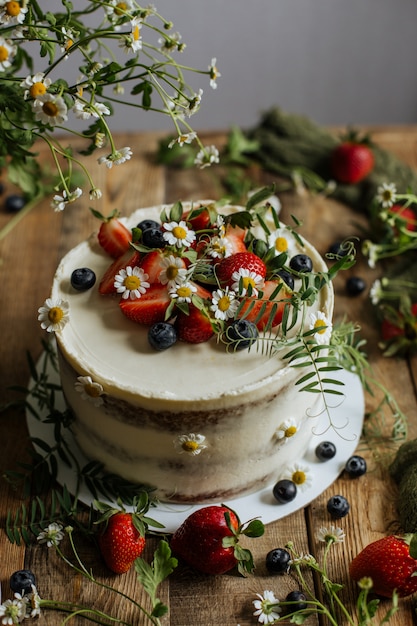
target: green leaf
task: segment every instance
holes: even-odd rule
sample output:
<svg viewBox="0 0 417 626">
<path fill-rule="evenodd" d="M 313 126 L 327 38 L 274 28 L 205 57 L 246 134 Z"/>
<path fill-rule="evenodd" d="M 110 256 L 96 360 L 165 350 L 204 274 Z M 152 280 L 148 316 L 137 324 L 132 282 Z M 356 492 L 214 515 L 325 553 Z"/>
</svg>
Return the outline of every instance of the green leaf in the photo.
<svg viewBox="0 0 417 626">
<path fill-rule="evenodd" d="M 263 535 L 265 531 L 265 527 L 262 521 L 257 519 L 255 519 L 250 521 L 243 531 L 243 535 L 250 537 L 255 538 L 259 537 Z"/>
<path fill-rule="evenodd" d="M 154 553 L 154 559 L 150 565 L 141 557 L 137 558 L 134 565 L 139 581 L 142 585 L 150 597 L 152 601 L 154 609 L 161 610 L 161 607 L 157 608 L 161 603 L 156 597 L 157 588 L 173 571 L 177 566 L 178 562 L 177 559 L 171 556 L 171 551 L 167 541 L 161 539 Z"/>
<path fill-rule="evenodd" d="M 273 184 L 263 188 L 251 195 L 246 205 L 246 210 L 248 211 L 252 210 L 256 206 L 262 203 L 275 193 L 275 184 Z"/>
</svg>

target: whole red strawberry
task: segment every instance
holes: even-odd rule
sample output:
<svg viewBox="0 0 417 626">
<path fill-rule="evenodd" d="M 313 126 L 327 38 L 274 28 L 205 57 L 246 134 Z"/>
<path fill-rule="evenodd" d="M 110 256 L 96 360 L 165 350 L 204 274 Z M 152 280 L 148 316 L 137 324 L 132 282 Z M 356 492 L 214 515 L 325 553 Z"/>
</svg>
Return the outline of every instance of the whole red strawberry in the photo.
<svg viewBox="0 0 417 626">
<path fill-rule="evenodd" d="M 365 547 L 353 560 L 350 565 L 350 575 L 354 581 L 358 581 L 362 578 L 367 577 L 371 578 L 373 582 L 373 590 L 376 594 L 386 597 L 391 597 L 395 589 L 401 598 L 417 592 L 417 545 L 417 535 L 408 535 L 403 538 L 391 535 L 378 540 Z"/>
<path fill-rule="evenodd" d="M 233 274 L 243 269 L 258 275 L 262 278 L 265 278 L 267 269 L 265 264 L 262 259 L 252 252 L 239 252 L 221 260 L 216 269 L 217 278 L 222 285 L 227 285 L 231 286 L 235 281 Z"/>
<path fill-rule="evenodd" d="M 127 512 L 123 509 L 115 509 L 103 503 L 95 502 L 96 506 L 103 514 L 97 523 L 101 525 L 98 537 L 98 542 L 101 553 L 108 568 L 115 573 L 120 574 L 128 571 L 136 560 L 143 552 L 146 542 L 145 536 L 148 525 L 162 528 L 161 524 L 145 516 L 149 506 L 148 496 L 144 493 L 134 503 L 136 507 L 133 513 Z"/>
<path fill-rule="evenodd" d="M 347 139 L 341 142 L 332 152 L 330 159 L 331 172 L 337 182 L 348 184 L 354 184 L 363 180 L 374 169 L 374 154 L 366 138 L 360 140 L 355 133 L 350 133 Z"/>
<path fill-rule="evenodd" d="M 118 258 L 124 254 L 129 249 L 132 238 L 132 233 L 118 218 L 118 211 L 115 209 L 109 216 L 105 217 L 100 213 L 96 211 L 91 212 L 102 221 L 97 237 L 100 245 L 112 258 Z"/>
<path fill-rule="evenodd" d="M 253 520 L 245 526 L 241 524 L 235 512 L 228 507 L 215 505 L 201 508 L 192 513 L 175 532 L 171 539 L 171 546 L 173 553 L 197 570 L 204 573 L 214 575 L 222 574 L 232 569 L 237 565 L 240 573 L 243 575 L 254 570 L 253 560 L 250 551 L 239 546 L 238 541 L 241 534 L 252 537 L 262 536 L 265 526 L 258 520 Z"/>
</svg>

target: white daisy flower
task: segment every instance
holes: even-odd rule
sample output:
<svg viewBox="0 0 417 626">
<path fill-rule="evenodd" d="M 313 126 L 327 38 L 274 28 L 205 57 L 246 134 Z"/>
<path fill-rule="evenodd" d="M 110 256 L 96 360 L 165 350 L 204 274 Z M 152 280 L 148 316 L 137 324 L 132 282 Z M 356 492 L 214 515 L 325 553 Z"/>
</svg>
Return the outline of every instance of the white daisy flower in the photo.
<svg viewBox="0 0 417 626">
<path fill-rule="evenodd" d="M 40 603 L 41 599 L 34 584 L 31 587 L 32 591 L 24 597 L 27 597 L 28 603 L 29 614 L 27 617 L 35 618 L 40 616 L 41 612 Z"/>
<path fill-rule="evenodd" d="M 161 51 L 166 51 L 170 52 L 175 48 L 178 50 L 182 51 L 185 49 L 185 45 L 181 43 L 182 37 L 179 32 L 175 32 L 168 36 L 159 38 L 158 42 L 161 47 Z"/>
<path fill-rule="evenodd" d="M 377 244 L 375 244 L 369 240 L 365 240 L 362 245 L 362 253 L 368 257 L 368 264 L 371 269 L 374 269 L 378 260 L 378 256 L 379 248 Z"/>
<path fill-rule="evenodd" d="M 189 103 L 187 112 L 188 118 L 192 115 L 199 109 L 201 102 L 203 91 L 202 89 L 198 89 L 200 90 L 196 93 L 194 95 L 190 100 L 189 98 Z"/>
<path fill-rule="evenodd" d="M 61 124 L 67 120 L 67 107 L 62 97 L 50 93 L 46 93 L 41 95 L 32 102 L 32 108 L 35 114 L 35 119 L 46 124 L 56 125 Z"/>
<path fill-rule="evenodd" d="M 37 535 L 37 541 L 41 544 L 46 543 L 47 547 L 57 546 L 64 537 L 63 526 L 58 523 L 54 522 L 49 524 L 46 528 Z"/>
<path fill-rule="evenodd" d="M 20 594 L 15 592 L 13 600 L 7 599 L 4 603 L 0 605 L 0 623 L 7 626 L 12 626 L 21 623 L 26 617 L 28 599 Z"/>
<path fill-rule="evenodd" d="M 150 277 L 144 272 L 142 268 L 128 266 L 124 269 L 121 269 L 115 277 L 114 283 L 117 293 L 121 294 L 123 299 L 130 299 L 132 300 L 139 299 L 146 291 L 150 287 L 150 283 L 146 280 Z"/>
<path fill-rule="evenodd" d="M 45 77 L 45 73 L 40 72 L 34 75 L 28 75 L 19 85 L 25 89 L 24 94 L 24 99 L 27 99 L 29 97 L 35 99 L 45 94 L 47 90 L 51 83 L 51 78 Z"/>
<path fill-rule="evenodd" d="M 323 312 L 319 311 L 316 313 L 310 313 L 310 330 L 315 330 L 314 338 L 317 343 L 322 345 L 329 344 L 331 339 L 332 331 L 333 326 L 330 320 L 326 316 Z"/>
<path fill-rule="evenodd" d="M 130 147 L 125 147 L 117 150 L 106 156 L 103 156 L 98 159 L 99 164 L 105 163 L 107 168 L 111 169 L 113 165 L 119 165 L 130 159 L 133 153 Z"/>
<path fill-rule="evenodd" d="M 241 268 L 232 274 L 232 282 L 233 280 L 232 289 L 241 296 L 245 296 L 247 294 L 253 297 L 257 297 L 259 289 L 262 289 L 264 285 L 264 278 L 255 272 L 245 268 Z"/>
<path fill-rule="evenodd" d="M 76 38 L 75 33 L 70 29 L 65 28 L 67 27 L 62 27 L 61 30 L 63 37 L 63 41 L 60 47 L 61 47 L 61 52 L 65 53 L 66 52 L 73 46 L 75 38 Z M 66 58 L 70 57 L 67 53 Z"/>
<path fill-rule="evenodd" d="M 22 24 L 24 21 L 28 10 L 27 6 L 23 6 L 21 2 L 15 1 L 10 1 L 8 2 L 3 2 L 0 11 L 0 23 L 6 26 L 10 26 Z"/>
<path fill-rule="evenodd" d="M 0 36 L 0 71 L 3 71 L 10 67 L 13 61 L 14 57 L 16 53 L 16 46 L 13 45 L 12 41 Z"/>
<path fill-rule="evenodd" d="M 73 113 L 77 119 L 87 120 L 91 117 L 98 118 L 103 115 L 110 115 L 110 110 L 107 106 L 102 103 L 98 103 L 90 104 L 82 101 L 78 99 L 76 99 L 72 108 Z"/>
<path fill-rule="evenodd" d="M 283 439 L 287 440 L 294 436 L 297 432 L 298 428 L 296 423 L 294 419 L 290 418 L 281 423 L 275 432 L 275 436 L 279 439 Z"/>
<path fill-rule="evenodd" d="M 268 246 L 274 249 L 277 256 L 282 253 L 286 253 L 288 257 L 292 257 L 299 252 L 297 243 L 296 239 L 289 229 L 282 227 L 272 232 L 268 237 Z"/>
<path fill-rule="evenodd" d="M 176 299 L 177 303 L 191 303 L 192 299 L 192 295 L 197 291 L 197 286 L 189 282 L 184 282 L 180 284 L 176 284 L 172 285 L 169 289 L 169 294 L 172 299 Z"/>
<path fill-rule="evenodd" d="M 195 165 L 202 169 L 211 165 L 214 163 L 219 163 L 219 152 L 217 148 L 213 145 L 209 146 L 206 146 L 199 151 L 196 156 L 194 162 Z"/>
<path fill-rule="evenodd" d="M 377 189 L 377 193 L 376 197 L 377 201 L 381 204 L 383 208 L 391 208 L 395 204 L 397 191 L 395 183 L 382 183 Z"/>
<path fill-rule="evenodd" d="M 163 235 L 164 240 L 168 243 L 168 245 L 176 246 L 177 248 L 188 247 L 195 241 L 196 235 L 194 231 L 188 227 L 185 221 L 181 220 L 180 222 L 173 221 L 168 223 L 164 223 L 163 226 L 164 230 Z"/>
<path fill-rule="evenodd" d="M 232 255 L 233 251 L 232 245 L 229 240 L 225 237 L 213 236 L 208 247 L 208 253 L 212 258 L 216 258 L 220 259 L 228 257 Z"/>
<path fill-rule="evenodd" d="M 225 320 L 233 318 L 239 306 L 239 303 L 234 292 L 229 290 L 229 286 L 224 289 L 226 290 L 219 289 L 213 292 L 211 309 L 214 313 L 215 318 L 221 320 Z"/>
<path fill-rule="evenodd" d="M 102 396 L 104 392 L 102 385 L 93 381 L 91 376 L 78 376 L 75 385 L 75 390 L 81 394 L 82 399 L 90 401 L 93 405 L 97 407 L 103 405 L 103 400 Z"/>
<path fill-rule="evenodd" d="M 191 144 L 193 140 L 197 138 L 197 133 L 193 131 L 188 133 L 183 133 L 179 135 L 168 144 L 168 147 L 171 148 L 177 143 L 181 146 L 185 144 Z"/>
<path fill-rule="evenodd" d="M 77 188 L 72 192 L 68 193 L 64 190 L 61 196 L 57 194 L 53 198 L 51 205 L 53 209 L 54 207 L 55 212 L 59 212 L 64 210 L 67 204 L 75 202 L 82 194 L 81 188 Z"/>
<path fill-rule="evenodd" d="M 317 539 L 322 542 L 328 543 L 330 542 L 335 543 L 339 543 L 343 542 L 346 536 L 342 529 L 332 525 L 329 527 L 321 527 L 317 533 Z"/>
<path fill-rule="evenodd" d="M 43 306 L 38 309 L 38 319 L 41 323 L 41 327 L 48 332 L 54 332 L 61 331 L 69 320 L 69 303 L 60 299 L 54 300 L 51 298 L 47 298 Z"/>
<path fill-rule="evenodd" d="M 212 58 L 210 66 L 208 67 L 210 74 L 210 86 L 214 89 L 218 88 L 217 87 L 217 81 L 216 83 L 217 78 L 221 77 L 221 75 L 218 71 L 216 64 L 217 59 L 216 58 Z"/>
<path fill-rule="evenodd" d="M 279 604 L 279 600 L 277 599 L 272 591 L 265 590 L 263 594 L 256 594 L 259 599 L 252 601 L 255 609 L 253 615 L 258 618 L 258 622 L 262 624 L 271 624 L 279 619 L 282 610 Z"/>
<path fill-rule="evenodd" d="M 281 475 L 281 479 L 285 479 L 290 480 L 295 483 L 299 491 L 304 491 L 310 487 L 311 487 L 313 478 L 312 473 L 309 467 L 305 465 L 299 463 L 295 463 L 287 468 Z"/>
<path fill-rule="evenodd" d="M 208 447 L 204 443 L 206 439 L 204 435 L 191 433 L 189 434 L 179 435 L 174 441 L 174 445 L 179 454 L 186 453 L 190 454 L 194 456 L 200 454 L 202 450 L 206 449 Z"/>
<path fill-rule="evenodd" d="M 133 0 L 110 0 L 105 7 L 105 10 L 109 19 L 112 21 L 116 21 L 127 14 L 134 9 Z"/>
<path fill-rule="evenodd" d="M 161 264 L 163 268 L 161 273 L 159 275 L 159 280 L 162 284 L 170 286 L 177 284 L 179 285 L 186 281 L 187 271 L 184 262 L 180 257 L 175 257 L 174 255 L 170 255 L 161 260 Z"/>
<path fill-rule="evenodd" d="M 371 301 L 373 305 L 377 305 L 380 301 L 383 294 L 382 284 L 380 280 L 378 279 L 376 280 L 375 280 L 370 289 L 369 294 Z"/>
<path fill-rule="evenodd" d="M 142 49 L 142 38 L 140 34 L 140 26 L 142 21 L 139 17 L 134 17 L 131 21 L 131 31 L 130 35 L 122 36 L 119 42 L 119 47 L 123 49 L 124 52 L 128 54 L 131 52 L 135 53 Z"/>
<path fill-rule="evenodd" d="M 89 195 L 90 200 L 96 200 L 101 199 L 102 195 L 102 191 L 98 188 L 95 187 L 90 190 Z"/>
</svg>

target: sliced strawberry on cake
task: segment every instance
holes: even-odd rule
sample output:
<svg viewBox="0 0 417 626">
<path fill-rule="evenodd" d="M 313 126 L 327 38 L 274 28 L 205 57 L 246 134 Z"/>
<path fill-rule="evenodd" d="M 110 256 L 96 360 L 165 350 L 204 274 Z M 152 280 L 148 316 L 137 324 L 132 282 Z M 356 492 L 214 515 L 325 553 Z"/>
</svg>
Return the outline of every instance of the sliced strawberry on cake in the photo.
<svg viewBox="0 0 417 626">
<path fill-rule="evenodd" d="M 100 294 L 104 295 L 116 293 L 115 280 L 116 275 L 123 269 L 125 269 L 129 266 L 133 268 L 139 265 L 141 257 L 141 253 L 130 249 L 120 257 L 114 260 L 103 275 L 98 288 Z"/>
<path fill-rule="evenodd" d="M 178 337 L 181 341 L 194 344 L 208 341 L 214 334 L 212 325 L 206 313 L 190 303 L 188 315 L 182 311 L 179 311 L 177 317 L 175 325 L 177 329 Z"/>
<path fill-rule="evenodd" d="M 132 299 L 121 299 L 119 305 L 123 314 L 132 321 L 140 324 L 151 325 L 164 320 L 166 312 L 170 304 L 171 300 L 166 286 L 157 283 L 150 286 L 140 298 Z"/>
<path fill-rule="evenodd" d="M 160 250 L 154 250 L 146 254 L 139 265 L 148 276 L 148 281 L 152 284 L 158 282 L 165 284 L 171 281 L 175 281 L 182 272 L 185 276 L 186 263 L 183 258 L 176 256 L 172 254 L 167 256 L 163 254 Z"/>
<path fill-rule="evenodd" d="M 290 295 L 290 290 L 281 282 L 282 286 L 279 290 L 280 285 L 280 281 L 265 281 L 264 285 L 258 298 L 246 298 L 243 303 L 239 311 L 239 317 L 244 318 L 256 324 L 258 330 L 264 330 L 267 328 L 272 328 L 280 324 L 283 317 L 285 306 L 290 303 L 285 301 Z"/>
</svg>

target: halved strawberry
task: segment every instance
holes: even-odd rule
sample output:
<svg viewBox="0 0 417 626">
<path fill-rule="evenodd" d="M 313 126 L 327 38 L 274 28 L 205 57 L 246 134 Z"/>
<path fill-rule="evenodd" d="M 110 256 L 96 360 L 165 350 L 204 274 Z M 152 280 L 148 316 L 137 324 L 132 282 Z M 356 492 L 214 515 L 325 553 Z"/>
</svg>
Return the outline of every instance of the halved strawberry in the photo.
<svg viewBox="0 0 417 626">
<path fill-rule="evenodd" d="M 216 271 L 217 277 L 222 285 L 226 285 L 231 286 L 235 280 L 232 277 L 234 272 L 237 272 L 241 269 L 245 269 L 258 275 L 265 279 L 267 269 L 265 263 L 258 256 L 251 252 L 245 251 L 247 252 L 239 252 L 223 259 L 220 262 L 216 267 Z"/>
<path fill-rule="evenodd" d="M 184 213 L 182 217 L 183 220 L 190 224 L 191 228 L 195 231 L 205 230 L 211 226 L 211 219 L 209 211 L 206 207 L 202 206 L 203 207 L 196 207 L 191 210 Z"/>
<path fill-rule="evenodd" d="M 144 294 L 139 298 L 133 300 L 129 299 L 121 299 L 119 305 L 121 310 L 124 315 L 134 322 L 146 325 L 150 325 L 164 320 L 166 312 L 171 301 L 171 299 L 168 293 L 167 287 L 156 283 L 150 286 Z"/>
<path fill-rule="evenodd" d="M 158 250 L 153 250 L 145 255 L 141 261 L 140 266 L 148 276 L 148 280 L 151 284 L 159 282 L 159 277 L 161 273 L 164 269 L 167 269 L 163 262 L 166 257 Z M 178 265 L 183 268 L 186 268 L 186 264 L 184 260 L 179 257 L 175 257 L 178 259 Z M 173 265 L 172 271 L 175 272 L 175 266 Z M 172 279 L 176 278 L 172 275 Z"/>
<path fill-rule="evenodd" d="M 129 266 L 134 267 L 140 264 L 141 253 L 130 249 L 120 257 L 114 260 L 103 275 L 98 290 L 100 294 L 104 295 L 116 293 L 116 289 L 114 285 L 115 276 L 119 273 L 119 271 Z"/>
<path fill-rule="evenodd" d="M 111 215 L 106 218 L 104 217 L 98 233 L 98 240 L 101 246 L 108 254 L 114 258 L 117 258 L 124 254 L 129 248 L 132 237 L 132 233 L 121 221 L 117 219 L 117 211 L 113 211 Z"/>
<path fill-rule="evenodd" d="M 210 321 L 206 315 L 196 307 L 190 303 L 189 308 L 189 315 L 179 310 L 175 324 L 178 332 L 178 338 L 182 341 L 195 344 L 205 342 L 209 340 L 213 336 L 214 332 Z"/>
<path fill-rule="evenodd" d="M 239 317 L 245 318 L 249 321 L 254 322 L 259 330 L 264 330 L 266 326 L 272 328 L 280 324 L 282 320 L 286 303 L 284 300 L 290 295 L 290 291 L 284 285 L 271 302 L 269 299 L 280 284 L 279 281 L 265 281 L 262 291 L 262 298 L 246 298 L 239 312 Z M 268 324 L 270 318 L 273 313 L 274 305 L 277 307 L 271 324 Z"/>
<path fill-rule="evenodd" d="M 234 254 L 247 251 L 247 247 L 244 241 L 247 231 L 237 226 L 233 227 L 229 224 L 226 228 L 225 236 L 231 247 L 231 253 Z"/>
</svg>

